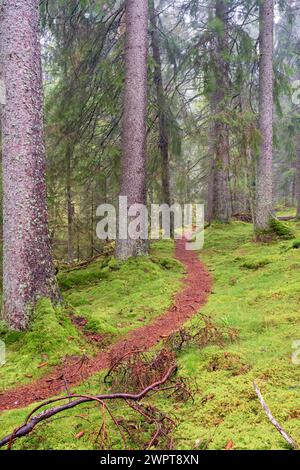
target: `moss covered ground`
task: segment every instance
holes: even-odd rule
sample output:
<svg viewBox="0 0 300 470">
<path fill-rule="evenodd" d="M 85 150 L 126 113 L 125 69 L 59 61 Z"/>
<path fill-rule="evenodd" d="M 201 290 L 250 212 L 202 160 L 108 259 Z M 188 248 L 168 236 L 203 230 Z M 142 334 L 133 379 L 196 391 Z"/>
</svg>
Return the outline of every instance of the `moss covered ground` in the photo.
<svg viewBox="0 0 300 470">
<path fill-rule="evenodd" d="M 295 222 L 288 222 L 296 235 L 294 240 L 277 240 L 267 243 L 254 242 L 251 224 L 234 222 L 228 225 L 213 225 L 206 230 L 204 250 L 199 255 L 209 268 L 214 279 L 213 291 L 206 306 L 185 326 L 192 334 L 204 327 L 203 318 L 209 318 L 220 332 L 229 329 L 235 332 L 233 340 L 201 347 L 191 343 L 184 346 L 177 354 L 179 369 L 177 374 L 189 380 L 195 400 L 181 401 L 166 394 L 145 400 L 166 412 L 175 419 L 178 425 L 174 433 L 174 449 L 208 448 L 218 449 L 288 449 L 287 444 L 267 419 L 253 390 L 253 381 L 255 380 L 272 412 L 284 428 L 300 443 L 300 366 L 292 362 L 292 354 L 297 355 L 292 343 L 300 339 L 300 244 L 300 224 Z M 181 268 L 170 260 L 172 248 L 168 242 L 159 242 L 153 254 L 154 260 L 140 260 L 121 267 L 114 264 L 105 271 L 107 277 L 98 283 L 98 279 L 65 285 L 67 301 L 74 309 L 87 317 L 99 331 L 115 336 L 137 326 L 140 315 L 147 315 L 147 319 L 163 310 L 170 301 L 172 292 L 179 287 Z M 99 449 L 101 443 L 97 436 L 101 420 L 101 409 L 94 405 L 84 405 L 38 427 L 29 437 L 16 443 L 15 448 L 62 449 Z M 124 420 L 131 426 L 133 437 L 128 443 L 129 448 L 142 446 L 150 432 L 150 426 L 141 418 L 136 418 L 122 403 L 111 403 L 111 407 L 117 417 Z M 1 434 L 6 434 L 23 420 L 31 406 L 24 410 L 14 410 L 0 414 Z M 82 392 L 96 393 L 110 389 L 102 383 L 104 374 L 100 372 L 79 387 Z M 122 448 L 122 440 L 109 419 L 106 424 L 110 432 L 109 447 Z M 16 342 L 25 348 L 25 339 L 17 338 Z M 148 280 L 145 295 L 144 274 Z M 136 315 L 130 316 L 132 305 Z M 18 357 L 18 351 L 14 350 L 14 360 Z M 81 347 L 80 341 L 76 341 L 76 347 Z M 161 264 L 161 258 L 169 259 Z M 62 338 L 62 350 L 66 346 Z M 1 375 L 6 368 L 0 368 Z"/>
<path fill-rule="evenodd" d="M 287 445 L 265 416 L 251 385 L 256 381 L 273 414 L 292 436 L 300 443 L 300 366 L 292 363 L 293 342 L 300 339 L 300 251 L 293 247 L 293 241 L 277 241 L 267 244 L 253 242 L 252 228 L 249 224 L 234 223 L 227 226 L 215 226 L 208 229 L 203 259 L 210 268 L 215 280 L 213 293 L 201 314 L 211 316 L 219 327 L 228 326 L 237 330 L 237 340 L 223 347 L 209 346 L 201 350 L 197 348 L 188 348 L 180 354 L 179 362 L 182 373 L 195 378 L 201 392 L 196 395 L 194 404 L 185 405 L 185 414 L 190 416 L 178 426 L 177 434 L 183 448 L 189 448 L 200 442 L 209 442 L 208 449 L 224 449 L 229 442 L 236 449 L 286 449 Z M 300 226 L 294 223 L 292 227 L 298 235 Z M 190 323 L 190 328 L 196 328 L 197 318 Z"/>
<path fill-rule="evenodd" d="M 53 308 L 47 300 L 40 300 L 30 332 L 9 332 L 4 325 L 0 323 L 0 339 L 6 343 L 6 364 L 0 367 L 0 392 L 11 387 L 28 382 L 48 372 L 52 366 L 58 364 L 67 356 L 87 354 L 92 356 L 99 346 L 104 347 L 129 331 L 149 322 L 156 316 L 160 314 L 170 305 L 173 293 L 178 291 L 183 270 L 182 265 L 173 258 L 174 247 L 172 242 L 155 242 L 150 257 L 133 260 L 120 264 L 110 257 L 103 258 L 83 269 L 59 273 L 58 279 L 65 302 L 65 306 Z M 97 347 L 87 341 L 85 337 L 72 323 L 71 318 L 72 314 L 84 318 L 87 322 L 84 329 L 99 334 L 103 339 Z"/>
</svg>

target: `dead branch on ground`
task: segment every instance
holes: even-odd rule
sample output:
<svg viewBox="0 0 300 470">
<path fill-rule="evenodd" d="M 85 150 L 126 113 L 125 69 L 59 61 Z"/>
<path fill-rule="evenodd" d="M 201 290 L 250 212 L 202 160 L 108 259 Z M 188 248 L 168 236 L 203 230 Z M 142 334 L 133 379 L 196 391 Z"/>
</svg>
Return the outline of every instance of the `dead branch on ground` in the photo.
<svg viewBox="0 0 300 470">
<path fill-rule="evenodd" d="M 273 416 L 270 411 L 260 391 L 260 390 L 255 381 L 253 383 L 254 389 L 257 395 L 262 407 L 264 410 L 268 418 L 273 425 L 277 430 L 290 446 L 294 449 L 299 449 L 298 445 L 286 431 L 284 430 Z"/>
<path fill-rule="evenodd" d="M 144 388 L 141 392 L 135 394 L 133 393 L 119 393 L 103 394 L 94 396 L 79 394 L 72 394 L 62 397 L 51 399 L 39 405 L 32 410 L 26 418 L 23 424 L 17 428 L 10 434 L 1 439 L 0 440 L 0 448 L 8 443 L 9 449 L 15 440 L 31 433 L 36 426 L 40 423 L 63 411 L 65 411 L 87 402 L 96 402 L 106 409 L 121 434 L 124 445 L 125 445 L 125 439 L 124 434 L 118 422 L 114 417 L 112 413 L 107 406 L 106 401 L 119 399 L 123 400 L 127 403 L 134 402 L 138 403 L 152 391 L 154 390 L 158 391 L 159 387 L 163 386 L 174 373 L 178 367 L 174 363 L 169 368 L 162 378 Z M 38 410 L 48 405 L 64 401 L 68 399 L 67 403 L 46 409 L 39 413 L 35 414 Z M 168 419 L 164 414 L 158 423 L 156 423 L 156 439 L 161 429 L 166 432 L 161 425 L 161 420 Z M 143 409 L 138 407 L 135 409 L 141 414 L 145 414 Z M 173 421 L 168 418 L 169 422 Z M 149 415 L 146 414 L 149 420 Z M 155 417 L 152 418 L 155 422 Z"/>
</svg>

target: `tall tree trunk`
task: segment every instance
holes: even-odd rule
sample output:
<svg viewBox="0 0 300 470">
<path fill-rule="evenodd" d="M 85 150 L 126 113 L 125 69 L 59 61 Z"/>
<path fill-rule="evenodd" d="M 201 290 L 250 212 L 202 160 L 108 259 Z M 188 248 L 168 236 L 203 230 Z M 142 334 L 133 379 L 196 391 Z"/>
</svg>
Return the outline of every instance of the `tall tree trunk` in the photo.
<svg viewBox="0 0 300 470">
<path fill-rule="evenodd" d="M 229 52 L 228 35 L 228 2 L 225 0 L 216 0 L 215 7 L 215 14 L 217 19 L 222 23 L 223 27 L 216 38 L 214 58 L 214 65 L 216 81 L 215 90 L 213 94 L 212 103 L 215 117 L 214 120 L 214 130 L 215 138 L 214 143 L 215 147 L 214 178 L 214 192 L 213 219 L 221 221 L 225 223 L 229 221 L 231 216 L 231 200 L 229 184 L 229 128 L 225 121 L 225 114 L 228 108 L 229 102 L 229 69 L 228 56 Z"/>
<path fill-rule="evenodd" d="M 297 211 L 296 218 L 300 220 L 300 134 L 298 130 L 298 134 L 296 144 L 296 159 L 297 157 L 296 164 L 296 174 L 295 193 L 296 197 Z"/>
<path fill-rule="evenodd" d="M 94 194 L 93 185 L 91 188 L 91 204 L 90 223 L 90 256 L 93 257 L 94 255 L 94 229 L 95 231 L 94 224 Z"/>
<path fill-rule="evenodd" d="M 126 29 L 125 52 L 125 81 L 123 127 L 122 150 L 122 164 L 121 187 L 120 195 L 128 197 L 128 206 L 135 204 L 146 204 L 146 123 L 147 101 L 147 52 L 148 40 L 147 36 L 148 28 L 148 0 L 126 0 Z M 126 239 L 117 238 L 116 255 L 120 259 L 127 259 L 132 256 L 146 255 L 148 251 L 148 244 L 146 240 L 139 239 L 135 240 L 128 238 Z"/>
<path fill-rule="evenodd" d="M 68 237 L 67 245 L 68 247 L 68 262 L 69 264 L 73 263 L 74 259 L 73 238 L 73 230 L 74 208 L 72 198 L 72 149 L 68 144 L 66 154 L 66 163 L 67 167 L 66 176 L 66 185 L 67 207 L 67 215 Z"/>
<path fill-rule="evenodd" d="M 274 18 L 274 5 L 273 0 L 264 0 L 260 2 L 260 40 L 259 91 L 259 127 L 261 138 L 260 151 L 257 170 L 257 187 L 255 217 L 255 231 L 268 230 L 273 211 L 273 40 Z"/>
<path fill-rule="evenodd" d="M 3 316 L 10 327 L 17 330 L 24 330 L 28 328 L 34 306 L 37 300 L 42 297 L 50 298 L 53 302 L 59 298 L 54 272 L 51 254 L 46 201 L 45 168 L 45 157 L 43 137 L 43 106 L 41 60 L 39 24 L 39 0 L 3 0 L 0 11 L 1 19 L 1 59 L 2 77 L 6 90 L 6 103 L 2 108 L 3 181 L 4 201 L 3 209 L 4 225 L 3 290 Z"/>
<path fill-rule="evenodd" d="M 157 105 L 159 122 L 159 146 L 161 155 L 162 169 L 162 202 L 171 206 L 170 174 L 169 151 L 169 138 L 167 124 L 167 109 L 165 95 L 163 86 L 162 69 L 161 57 L 159 45 L 159 41 L 157 29 L 157 13 L 154 6 L 154 0 L 150 0 L 151 39 L 151 44 L 153 53 L 154 65 L 154 81 L 156 88 Z"/>
<path fill-rule="evenodd" d="M 209 150 L 209 160 L 210 158 L 208 171 L 207 194 L 207 204 L 205 217 L 208 223 L 212 222 L 214 215 L 215 193 L 216 188 L 215 181 L 215 142 L 214 127 L 214 123 L 211 121 L 209 129 L 209 140 L 208 144 Z M 211 115 L 214 111 L 211 107 Z"/>
</svg>

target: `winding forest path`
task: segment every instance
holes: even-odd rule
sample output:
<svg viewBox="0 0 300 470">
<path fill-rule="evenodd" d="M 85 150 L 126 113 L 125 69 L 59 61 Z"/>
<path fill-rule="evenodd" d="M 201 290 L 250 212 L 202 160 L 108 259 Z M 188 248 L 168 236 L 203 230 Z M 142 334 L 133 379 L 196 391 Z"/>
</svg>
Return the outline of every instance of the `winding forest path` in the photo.
<svg viewBox="0 0 300 470">
<path fill-rule="evenodd" d="M 176 243 L 175 256 L 185 267 L 186 275 L 183 281 L 183 289 L 175 295 L 172 306 L 159 317 L 154 319 L 151 323 L 134 330 L 104 351 L 100 352 L 94 357 L 86 360 L 81 364 L 79 362 L 58 366 L 52 369 L 51 374 L 30 383 L 5 392 L 0 395 L 0 410 L 6 410 L 24 407 L 32 403 L 57 395 L 66 390 L 66 384 L 70 387 L 77 385 L 100 370 L 108 369 L 117 359 L 136 351 L 149 349 L 162 339 L 175 331 L 187 320 L 193 316 L 206 301 L 211 290 L 212 280 L 207 270 L 198 258 L 197 252 L 185 250 L 185 240 L 178 240 Z"/>
</svg>

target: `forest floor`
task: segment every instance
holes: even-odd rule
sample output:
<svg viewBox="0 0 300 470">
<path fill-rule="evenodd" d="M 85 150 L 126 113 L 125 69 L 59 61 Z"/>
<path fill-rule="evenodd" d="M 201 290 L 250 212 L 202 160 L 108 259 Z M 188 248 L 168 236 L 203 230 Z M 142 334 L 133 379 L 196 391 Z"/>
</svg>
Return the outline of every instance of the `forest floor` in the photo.
<svg viewBox="0 0 300 470">
<path fill-rule="evenodd" d="M 213 449 L 288 449 L 287 445 L 265 415 L 253 389 L 253 380 L 257 382 L 275 418 L 300 443 L 300 366 L 292 363 L 293 342 L 300 339 L 300 224 L 293 222 L 288 223 L 295 231 L 296 240 L 278 240 L 267 243 L 253 242 L 252 225 L 240 222 L 234 222 L 228 225 L 213 225 L 206 230 L 205 247 L 199 255 L 211 272 L 214 280 L 213 291 L 206 305 L 184 325 L 189 336 L 203 331 L 202 341 L 188 341 L 176 351 L 178 370 L 177 375 L 186 380 L 193 395 L 193 400 L 183 400 L 166 392 L 143 400 L 168 414 L 178 424 L 173 434 L 174 449 L 204 448 Z M 81 318 L 82 331 L 90 333 L 106 344 L 139 327 L 142 320 L 148 324 L 171 305 L 172 295 L 182 288 L 180 282 L 184 272 L 182 266 L 171 257 L 173 248 L 170 242 L 161 241 L 155 245 L 150 259 L 133 261 L 120 266 L 113 261 L 102 261 L 100 276 L 98 263 L 85 270 L 62 275 L 61 281 L 69 307 L 69 312 Z M 3 327 L 1 335 L 8 345 L 8 363 L 0 369 L 1 389 L 6 390 L 21 382 L 28 383 L 51 371 L 51 366 L 59 363 L 60 358 L 65 354 L 79 357 L 97 353 L 97 341 L 89 340 L 61 309 L 56 311 L 42 304 L 33 330 L 25 335 L 6 332 Z M 101 415 L 96 405 L 84 405 L 37 427 L 31 435 L 15 443 L 13 449 L 96 449 L 101 447 L 98 437 Z M 129 448 L 142 448 L 153 430 L 148 422 L 137 416 L 122 402 L 111 403 L 112 412 L 131 429 L 127 444 Z M 34 405 L 25 408 L 1 412 L 0 418 L 1 437 L 10 432 L 21 422 Z M 103 383 L 105 371 L 94 374 L 75 388 L 77 392 L 92 394 L 110 391 L 110 385 Z M 109 448 L 122 448 L 123 443 L 119 433 L 108 419 L 107 427 L 110 437 Z M 162 346 L 158 343 L 152 351 L 156 351 Z"/>
<path fill-rule="evenodd" d="M 27 384 L 0 393 L 0 410 L 20 408 L 36 401 L 45 399 L 66 391 L 66 383 L 71 387 L 82 382 L 92 375 L 101 370 L 109 369 L 121 358 L 131 355 L 137 351 L 146 351 L 180 328 L 185 321 L 195 314 L 206 301 L 211 289 L 211 278 L 194 251 L 185 250 L 185 240 L 176 240 L 175 258 L 182 263 L 185 269 L 184 284 L 172 301 L 171 307 L 158 316 L 150 319 L 144 316 L 139 319 L 143 325 L 134 329 L 103 350 L 103 335 L 100 331 L 85 331 L 87 338 L 97 343 L 102 350 L 93 357 L 78 358 L 77 356 L 69 358 L 36 381 L 31 381 Z M 80 328 L 87 326 L 87 320 L 84 316 L 72 315 L 73 322 Z M 160 258 L 160 269 L 168 269 L 175 264 L 172 261 Z M 147 260 L 143 273 L 148 273 L 152 261 Z M 134 310 L 135 306 L 131 305 L 130 310 Z M 5 374 L 5 366 L 2 370 Z M 123 267 L 118 264 L 119 269 Z M 142 264 L 138 261 L 138 265 Z"/>
</svg>

